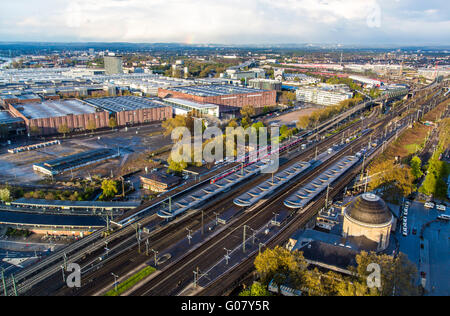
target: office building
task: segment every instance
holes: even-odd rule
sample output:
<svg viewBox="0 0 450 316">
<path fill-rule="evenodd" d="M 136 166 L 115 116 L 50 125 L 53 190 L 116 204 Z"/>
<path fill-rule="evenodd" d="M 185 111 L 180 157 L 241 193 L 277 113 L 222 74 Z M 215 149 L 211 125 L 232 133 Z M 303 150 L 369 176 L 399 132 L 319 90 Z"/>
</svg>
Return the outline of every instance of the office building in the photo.
<svg viewBox="0 0 450 316">
<path fill-rule="evenodd" d="M 106 75 L 123 74 L 122 57 L 123 56 L 104 56 L 104 61 L 105 71 Z"/>
</svg>

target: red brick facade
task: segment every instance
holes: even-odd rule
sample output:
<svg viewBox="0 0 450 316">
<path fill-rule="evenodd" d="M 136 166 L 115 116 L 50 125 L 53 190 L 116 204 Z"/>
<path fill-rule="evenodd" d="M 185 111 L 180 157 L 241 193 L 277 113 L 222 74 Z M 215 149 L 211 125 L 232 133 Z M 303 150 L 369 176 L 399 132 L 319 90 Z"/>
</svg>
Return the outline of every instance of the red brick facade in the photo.
<svg viewBox="0 0 450 316">
<path fill-rule="evenodd" d="M 265 106 L 272 106 L 276 105 L 276 91 L 257 91 L 253 93 L 243 94 L 226 95 L 218 96 L 198 96 L 165 89 L 159 88 L 158 92 L 158 96 L 161 98 L 169 97 L 191 100 L 196 102 L 205 104 L 208 103 L 227 106 L 239 107 L 243 107 L 249 105 L 253 106 L 256 108 L 261 108 Z"/>
</svg>

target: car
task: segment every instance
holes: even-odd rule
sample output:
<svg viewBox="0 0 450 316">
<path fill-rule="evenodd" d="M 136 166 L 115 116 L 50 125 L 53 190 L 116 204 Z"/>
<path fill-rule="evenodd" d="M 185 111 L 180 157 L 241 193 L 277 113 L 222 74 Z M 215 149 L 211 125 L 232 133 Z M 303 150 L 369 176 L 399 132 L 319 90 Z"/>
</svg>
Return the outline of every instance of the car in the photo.
<svg viewBox="0 0 450 316">
<path fill-rule="evenodd" d="M 438 205 L 436 206 L 437 210 L 445 212 L 446 210 L 446 206 L 441 204 L 442 205 Z"/>
<path fill-rule="evenodd" d="M 405 209 L 404 211 L 404 215 L 407 216 L 408 214 L 408 209 Z"/>
<path fill-rule="evenodd" d="M 407 231 L 403 231 L 403 236 L 407 237 L 408 235 Z"/>
<path fill-rule="evenodd" d="M 424 204 L 425 209 L 426 208 L 433 209 L 435 206 L 435 204 L 431 202 L 428 202 Z"/>
</svg>

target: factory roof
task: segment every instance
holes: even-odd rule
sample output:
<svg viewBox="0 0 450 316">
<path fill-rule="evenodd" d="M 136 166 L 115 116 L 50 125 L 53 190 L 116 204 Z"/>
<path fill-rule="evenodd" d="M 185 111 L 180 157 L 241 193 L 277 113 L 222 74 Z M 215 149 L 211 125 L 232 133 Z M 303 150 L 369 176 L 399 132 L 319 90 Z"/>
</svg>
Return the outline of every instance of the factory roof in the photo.
<svg viewBox="0 0 450 316">
<path fill-rule="evenodd" d="M 165 104 L 155 99 L 151 99 L 147 98 L 131 96 L 126 96 L 122 97 L 114 97 L 106 98 L 88 99 L 84 101 L 95 107 L 108 111 L 112 112 L 131 111 L 142 109 L 153 108 L 158 108 L 166 106 Z"/>
<path fill-rule="evenodd" d="M 21 122 L 24 121 L 20 118 L 16 118 L 11 115 L 8 111 L 0 111 L 0 124 L 8 124 Z"/>
<path fill-rule="evenodd" d="M 218 108 L 219 106 L 215 104 L 205 104 L 199 103 L 192 101 L 183 99 L 173 98 L 167 98 L 163 100 L 165 101 L 164 102 L 172 103 L 176 105 L 185 106 L 191 108 Z"/>
<path fill-rule="evenodd" d="M 226 95 L 247 94 L 251 93 L 264 92 L 268 90 L 263 90 L 250 88 L 231 85 L 212 84 L 212 85 L 189 86 L 181 87 L 174 87 L 167 90 L 169 90 L 178 92 L 188 94 L 205 97 L 218 96 Z"/>
<path fill-rule="evenodd" d="M 69 114 L 77 115 L 84 114 L 88 114 L 95 113 L 96 109 L 76 99 L 70 100 L 51 100 L 38 103 L 34 103 L 24 104 L 17 107 L 21 113 L 25 116 L 30 119 L 35 119 L 55 117 L 65 116 Z"/>
</svg>

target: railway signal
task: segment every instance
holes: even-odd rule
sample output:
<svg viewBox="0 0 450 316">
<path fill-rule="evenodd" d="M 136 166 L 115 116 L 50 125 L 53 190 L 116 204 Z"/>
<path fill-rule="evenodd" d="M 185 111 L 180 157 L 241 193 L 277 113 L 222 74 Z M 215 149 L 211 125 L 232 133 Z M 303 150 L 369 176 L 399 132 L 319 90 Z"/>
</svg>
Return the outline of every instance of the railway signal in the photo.
<svg viewBox="0 0 450 316">
<path fill-rule="evenodd" d="M 117 279 L 118 281 L 119 276 L 113 273 L 110 274 L 114 277 L 114 288 L 117 293 L 117 288 L 118 284 Z"/>
<path fill-rule="evenodd" d="M 189 245 L 191 244 L 191 239 L 193 238 L 191 234 L 192 232 L 192 230 L 189 230 L 187 227 L 186 229 L 188 232 L 187 239 L 188 237 Z"/>
<path fill-rule="evenodd" d="M 223 249 L 227 252 L 225 256 L 226 264 L 227 266 L 229 263 L 230 256 L 229 256 L 231 252 L 232 251 L 225 248 Z"/>
</svg>

